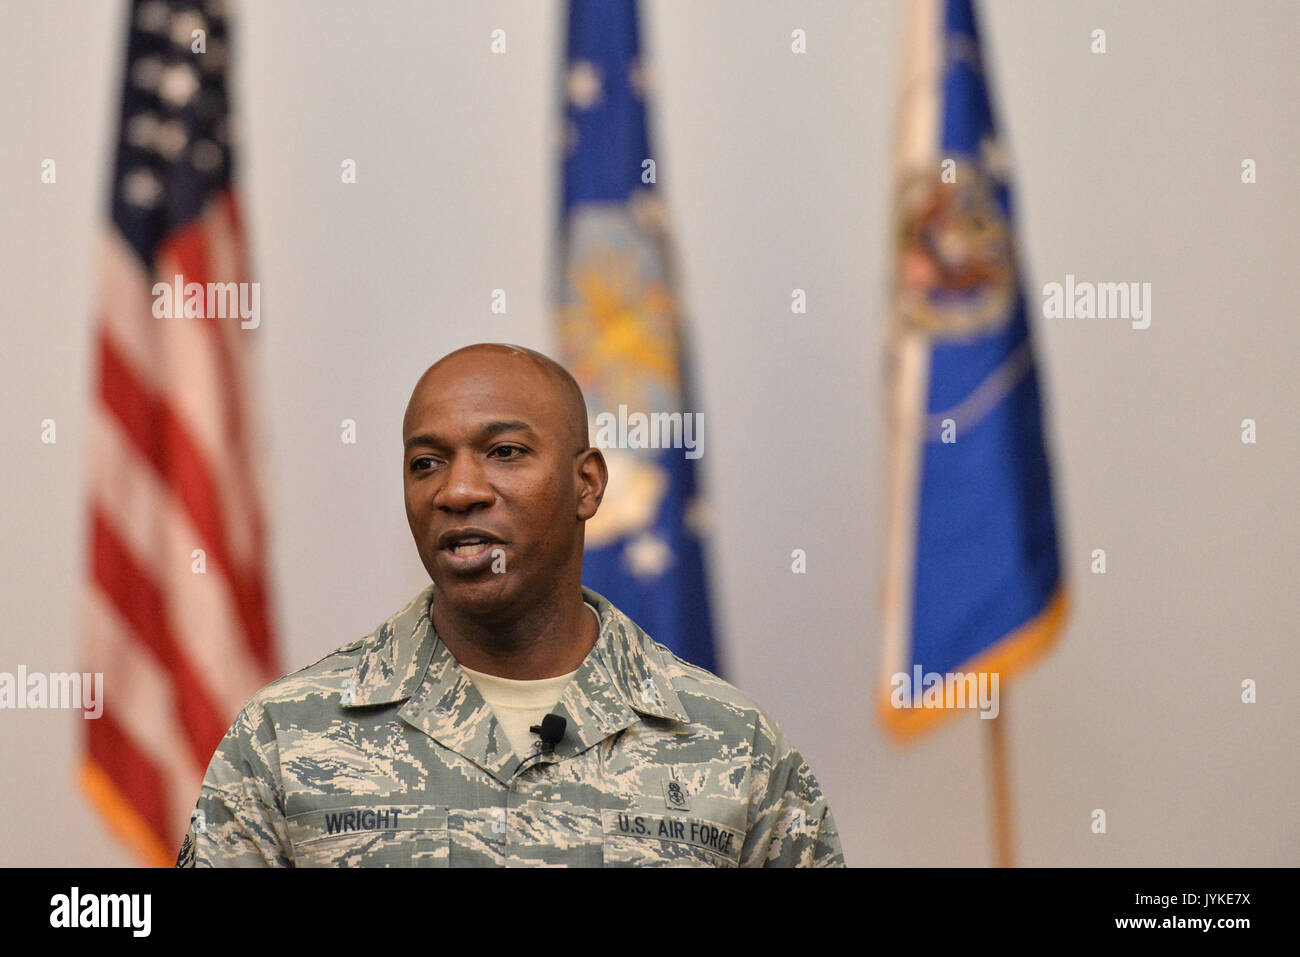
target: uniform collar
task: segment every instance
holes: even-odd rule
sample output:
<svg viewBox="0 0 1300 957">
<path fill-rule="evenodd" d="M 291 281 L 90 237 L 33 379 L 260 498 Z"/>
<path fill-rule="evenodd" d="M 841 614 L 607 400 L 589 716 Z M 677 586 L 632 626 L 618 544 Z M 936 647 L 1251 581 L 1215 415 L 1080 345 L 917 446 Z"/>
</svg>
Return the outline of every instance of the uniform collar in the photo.
<svg viewBox="0 0 1300 957">
<path fill-rule="evenodd" d="M 432 584 L 362 642 L 361 656 L 354 673 L 355 688 L 350 707 L 373 706 L 406 701 L 398 714 L 405 720 L 506 783 L 521 764 L 496 718 L 467 674 L 437 635 L 431 620 Z M 553 753 L 556 761 L 572 756 L 635 723 L 642 716 L 686 723 L 689 719 L 673 687 L 659 649 L 646 633 L 598 592 L 582 587 L 583 600 L 595 608 L 601 621 L 598 639 L 553 710 L 567 719 L 565 736 Z"/>
</svg>

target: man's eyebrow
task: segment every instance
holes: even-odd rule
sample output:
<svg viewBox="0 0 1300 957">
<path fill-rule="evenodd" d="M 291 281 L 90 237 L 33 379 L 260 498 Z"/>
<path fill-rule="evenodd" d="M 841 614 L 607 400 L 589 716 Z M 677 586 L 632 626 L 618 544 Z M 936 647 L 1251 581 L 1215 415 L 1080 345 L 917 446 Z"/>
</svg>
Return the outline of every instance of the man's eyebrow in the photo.
<svg viewBox="0 0 1300 957">
<path fill-rule="evenodd" d="M 516 431 L 526 433 L 534 438 L 538 437 L 536 431 L 526 422 L 519 420 L 498 420 L 485 423 L 480 428 L 478 433 L 479 437 L 485 439 L 506 432 L 512 432 Z M 444 442 L 437 436 L 429 433 L 422 433 L 409 437 L 404 444 L 404 448 L 409 451 L 412 447 L 423 446 L 440 447 Z"/>
<path fill-rule="evenodd" d="M 536 438 L 538 433 L 526 422 L 518 420 L 499 420 L 486 423 L 480 430 L 480 434 L 484 437 L 491 437 L 506 432 L 518 431 L 527 433 Z"/>
</svg>

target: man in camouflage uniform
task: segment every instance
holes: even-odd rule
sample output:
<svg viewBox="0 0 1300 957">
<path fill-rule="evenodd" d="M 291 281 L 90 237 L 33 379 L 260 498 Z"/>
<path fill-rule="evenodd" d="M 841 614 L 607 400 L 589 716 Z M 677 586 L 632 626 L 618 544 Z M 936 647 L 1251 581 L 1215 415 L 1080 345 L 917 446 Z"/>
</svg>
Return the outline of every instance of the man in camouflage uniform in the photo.
<svg viewBox="0 0 1300 957">
<path fill-rule="evenodd" d="M 210 763 L 177 866 L 844 866 L 835 822 L 809 767 L 762 708 L 723 680 L 674 656 L 599 594 L 581 586 L 583 526 L 597 510 L 608 478 L 602 455 L 587 442 L 586 409 L 577 385 L 563 368 L 538 353 L 509 346 L 479 345 L 456 351 L 429 368 L 416 386 L 404 421 L 404 481 L 408 520 L 432 584 L 374 632 L 258 692 L 237 717 Z M 525 686 L 562 676 L 563 690 L 550 712 L 564 718 L 563 736 L 519 751 L 478 686 L 482 677 L 499 676 Z"/>
</svg>

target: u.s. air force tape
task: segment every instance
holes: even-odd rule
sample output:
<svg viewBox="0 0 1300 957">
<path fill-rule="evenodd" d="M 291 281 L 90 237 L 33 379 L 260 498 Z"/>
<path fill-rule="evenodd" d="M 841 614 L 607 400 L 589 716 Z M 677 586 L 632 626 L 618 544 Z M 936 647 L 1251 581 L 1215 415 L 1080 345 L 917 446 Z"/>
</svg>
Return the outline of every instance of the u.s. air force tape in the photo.
<svg viewBox="0 0 1300 957">
<path fill-rule="evenodd" d="M 741 832 L 710 821 L 678 814 L 657 814 L 636 809 L 624 811 L 605 808 L 602 812 L 602 824 L 606 835 L 670 841 L 692 845 L 734 860 L 739 856 L 743 838 Z"/>
</svg>

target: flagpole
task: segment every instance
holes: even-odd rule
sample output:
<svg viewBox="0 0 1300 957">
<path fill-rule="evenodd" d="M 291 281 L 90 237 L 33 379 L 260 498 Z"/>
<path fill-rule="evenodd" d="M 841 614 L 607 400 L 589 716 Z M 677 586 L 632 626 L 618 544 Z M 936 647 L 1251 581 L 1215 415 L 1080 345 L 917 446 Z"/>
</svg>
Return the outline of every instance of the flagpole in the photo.
<svg viewBox="0 0 1300 957">
<path fill-rule="evenodd" d="M 1009 761 L 1005 726 L 1007 707 L 1006 694 L 1004 690 L 999 697 L 999 711 L 997 717 L 987 721 L 989 728 L 992 824 L 996 867 L 1015 867 L 1011 804 Z"/>
</svg>

